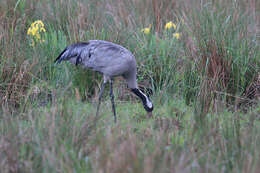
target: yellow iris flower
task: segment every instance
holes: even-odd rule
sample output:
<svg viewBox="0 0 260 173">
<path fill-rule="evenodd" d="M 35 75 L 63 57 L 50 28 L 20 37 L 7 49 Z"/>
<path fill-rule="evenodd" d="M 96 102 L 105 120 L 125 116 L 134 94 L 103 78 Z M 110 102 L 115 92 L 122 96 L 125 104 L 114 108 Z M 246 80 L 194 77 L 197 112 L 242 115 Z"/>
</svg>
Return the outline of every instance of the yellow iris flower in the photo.
<svg viewBox="0 0 260 173">
<path fill-rule="evenodd" d="M 179 39 L 181 35 L 181 34 L 176 32 L 176 33 L 173 34 L 173 38 L 174 37 L 177 39 Z"/>
<path fill-rule="evenodd" d="M 149 34 L 151 29 L 151 25 L 150 23 L 149 27 L 144 28 L 140 31 L 143 32 L 145 34 Z"/>
<path fill-rule="evenodd" d="M 171 21 L 165 24 L 165 30 L 170 30 L 168 29 L 174 28 L 176 31 L 177 27 L 176 24 L 175 24 Z"/>
<path fill-rule="evenodd" d="M 27 31 L 27 35 L 31 36 L 33 38 L 37 41 L 44 42 L 43 38 L 42 40 L 41 38 L 41 34 L 39 33 L 46 32 L 46 29 L 44 28 L 44 24 L 41 20 L 37 20 L 35 21 L 34 21 L 28 29 Z M 32 45 L 34 45 L 34 41 L 32 39 Z"/>
</svg>

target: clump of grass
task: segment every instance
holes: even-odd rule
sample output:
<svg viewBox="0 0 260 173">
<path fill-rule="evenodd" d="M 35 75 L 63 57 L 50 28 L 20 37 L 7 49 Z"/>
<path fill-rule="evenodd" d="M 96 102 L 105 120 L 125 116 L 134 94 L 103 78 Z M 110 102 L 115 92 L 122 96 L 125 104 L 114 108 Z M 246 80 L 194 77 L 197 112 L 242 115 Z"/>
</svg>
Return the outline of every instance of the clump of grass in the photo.
<svg viewBox="0 0 260 173">
<path fill-rule="evenodd" d="M 101 111 L 102 117 L 98 123 L 97 129 L 88 133 L 87 129 L 93 121 L 93 106 L 90 104 L 85 104 L 75 100 L 52 98 L 55 100 L 52 105 L 33 109 L 23 118 L 22 114 L 14 117 L 4 110 L 1 125 L 1 135 L 2 137 L 0 141 L 1 157 L 0 161 L 3 172 L 14 171 L 24 171 L 28 172 L 43 171 L 52 171 L 61 170 L 66 172 L 71 170 L 96 172 L 98 171 L 121 172 L 125 170 L 129 172 L 170 172 L 173 170 L 180 172 L 200 171 L 207 170 L 211 172 L 227 171 L 228 172 L 236 172 L 242 169 L 251 172 L 257 169 L 257 162 L 259 139 L 258 133 L 260 129 L 257 120 L 256 112 L 252 112 L 242 119 L 242 114 L 238 113 L 234 116 L 234 114 L 226 111 L 222 115 L 212 114 L 207 117 L 207 128 L 197 129 L 195 121 L 196 115 L 193 108 L 186 108 L 184 101 L 178 102 L 173 101 L 162 104 L 162 108 L 155 111 L 154 114 L 160 114 L 160 117 L 148 120 L 144 120 L 140 121 L 132 118 L 133 114 L 139 114 L 143 111 L 141 105 L 137 104 L 128 105 L 122 104 L 118 110 L 118 114 L 120 115 L 118 124 L 113 124 L 112 113 L 110 115 L 106 110 L 111 106 L 104 103 L 105 108 Z"/>
<path fill-rule="evenodd" d="M 194 73 L 199 76 L 196 80 L 188 80 L 193 89 L 198 88 L 195 97 L 199 95 L 203 114 L 207 114 L 209 111 L 211 106 L 216 99 L 224 99 L 228 105 L 233 105 L 238 103 L 236 98 L 241 96 L 259 72 L 259 67 L 258 50 L 259 46 L 255 41 L 256 35 L 248 32 L 248 26 L 256 26 L 257 24 L 253 22 L 251 14 L 245 14 L 244 10 L 238 11 L 236 5 L 228 4 L 231 10 L 226 10 L 222 8 L 221 4 L 208 3 L 201 7 L 199 12 L 195 9 L 191 16 L 187 17 L 186 25 L 189 30 L 187 51 L 188 55 L 191 59 L 191 66 L 194 67 L 192 72 L 190 72 L 191 77 L 186 73 L 189 78 L 194 78 Z M 189 93 L 190 88 L 189 87 L 185 93 Z M 190 98 L 187 99 L 188 103 Z"/>
<path fill-rule="evenodd" d="M 179 80 L 178 78 L 180 74 L 178 71 L 178 64 L 181 59 L 177 56 L 182 53 L 180 53 L 181 44 L 179 40 L 175 38 L 169 33 L 165 32 L 161 38 L 152 33 L 145 35 L 144 41 L 139 40 L 140 44 L 139 48 L 141 55 L 137 54 L 139 61 L 139 74 L 142 74 L 141 78 L 148 79 L 152 83 L 155 90 L 162 91 L 160 90 L 165 89 L 169 92 L 176 92 L 177 86 Z"/>
<path fill-rule="evenodd" d="M 78 1 L 62 0 L 58 2 L 12 0 L 0 2 L 0 168 L 1 172 L 174 172 L 255 172 L 259 169 L 259 105 L 256 99 L 259 94 L 259 57 L 258 24 L 259 14 L 256 13 L 259 2 L 237 0 L 228 2 L 224 1 L 156 1 L 152 0 L 140 1 Z M 118 91 L 118 97 L 123 99 L 116 102 L 119 123 L 113 124 L 110 101 L 106 97 L 102 103 L 101 115 L 96 127 L 93 126 L 95 115 L 95 101 L 101 79 L 101 75 L 66 64 L 58 65 L 52 64 L 56 57 L 69 43 L 98 39 L 111 41 L 122 45 L 135 54 L 138 65 L 138 82 L 142 88 L 148 88 L 153 94 L 152 99 L 155 106 L 152 119 L 147 119 L 142 105 L 123 91 Z M 46 31 L 43 40 L 32 47 L 27 31 L 32 22 L 39 19 L 43 21 Z M 239 111 L 243 100 L 255 100 L 256 109 L 247 107 L 247 113 Z M 171 21 L 177 26 L 169 29 L 164 25 Z M 141 32 L 144 27 L 149 27 L 149 32 Z M 121 81 L 115 85 L 122 85 Z"/>
</svg>

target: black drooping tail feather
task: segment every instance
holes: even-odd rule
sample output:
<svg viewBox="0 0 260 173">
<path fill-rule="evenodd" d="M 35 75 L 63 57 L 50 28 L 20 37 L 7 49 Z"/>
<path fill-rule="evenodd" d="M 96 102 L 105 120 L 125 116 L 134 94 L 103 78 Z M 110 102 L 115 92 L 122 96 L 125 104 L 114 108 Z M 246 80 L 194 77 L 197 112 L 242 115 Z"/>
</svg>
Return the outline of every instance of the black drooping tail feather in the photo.
<svg viewBox="0 0 260 173">
<path fill-rule="evenodd" d="M 56 59 L 54 62 L 57 63 L 55 62 L 59 63 L 64 60 L 68 60 L 73 57 L 77 57 L 77 59 L 76 64 L 77 66 L 80 61 L 80 55 L 83 49 L 84 50 L 89 44 L 89 42 L 79 42 L 81 43 L 76 43 L 69 46 L 64 49 Z"/>
<path fill-rule="evenodd" d="M 59 55 L 54 62 L 55 63 L 59 63 L 63 60 L 62 56 L 65 51 L 67 51 L 67 48 L 65 48 Z"/>
</svg>

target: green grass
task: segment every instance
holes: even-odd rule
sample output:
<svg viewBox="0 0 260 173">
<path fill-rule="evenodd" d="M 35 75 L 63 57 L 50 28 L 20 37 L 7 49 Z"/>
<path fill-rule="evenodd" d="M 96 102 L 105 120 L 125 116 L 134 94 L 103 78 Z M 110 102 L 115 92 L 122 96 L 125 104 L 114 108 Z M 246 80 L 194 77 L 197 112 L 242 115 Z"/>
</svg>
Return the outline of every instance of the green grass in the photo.
<svg viewBox="0 0 260 173">
<path fill-rule="evenodd" d="M 225 1 L 172 1 L 168 0 L 158 1 L 149 0 L 143 1 L 112 0 L 88 1 L 63 0 L 59 1 L 5 0 L 0 2 L 0 168 L 1 172 L 133 172 L 250 172 L 255 173 L 259 170 L 260 159 L 259 83 L 260 67 L 259 29 L 259 2 L 249 0 Z M 138 84 L 150 95 L 154 105 L 153 118 L 148 118 L 142 104 L 127 88 L 123 80 L 119 78 L 115 80 L 115 89 L 118 124 L 113 122 L 108 86 L 105 91 L 99 118 L 95 127 L 94 125 L 98 94 L 102 80 L 102 76 L 89 70 L 81 69 L 68 63 L 54 64 L 54 60 L 67 45 L 79 41 L 86 41 L 90 39 L 98 39 L 111 41 L 122 45 L 130 50 L 136 57 L 138 68 Z M 45 42 L 39 42 L 34 38 L 35 46 L 30 46 L 32 38 L 26 34 L 32 22 L 38 19 L 42 20 L 47 31 L 42 36 Z M 177 29 L 165 30 L 163 25 L 172 20 L 177 25 Z M 141 32 L 142 28 L 151 25 L 151 31 L 147 35 Z M 176 31 L 182 36 L 178 40 L 172 36 Z"/>
</svg>

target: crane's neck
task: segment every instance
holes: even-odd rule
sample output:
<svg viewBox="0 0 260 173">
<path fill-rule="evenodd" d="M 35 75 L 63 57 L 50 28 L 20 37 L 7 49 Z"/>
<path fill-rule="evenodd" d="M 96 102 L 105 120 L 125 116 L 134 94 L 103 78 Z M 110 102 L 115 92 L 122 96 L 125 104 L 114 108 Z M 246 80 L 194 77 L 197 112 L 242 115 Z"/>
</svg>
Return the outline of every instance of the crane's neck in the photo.
<svg viewBox="0 0 260 173">
<path fill-rule="evenodd" d="M 143 103 L 144 109 L 148 112 L 152 112 L 153 110 L 153 105 L 151 101 L 148 96 L 147 96 L 139 89 L 137 88 L 132 89 L 130 90 L 141 99 Z"/>
</svg>

